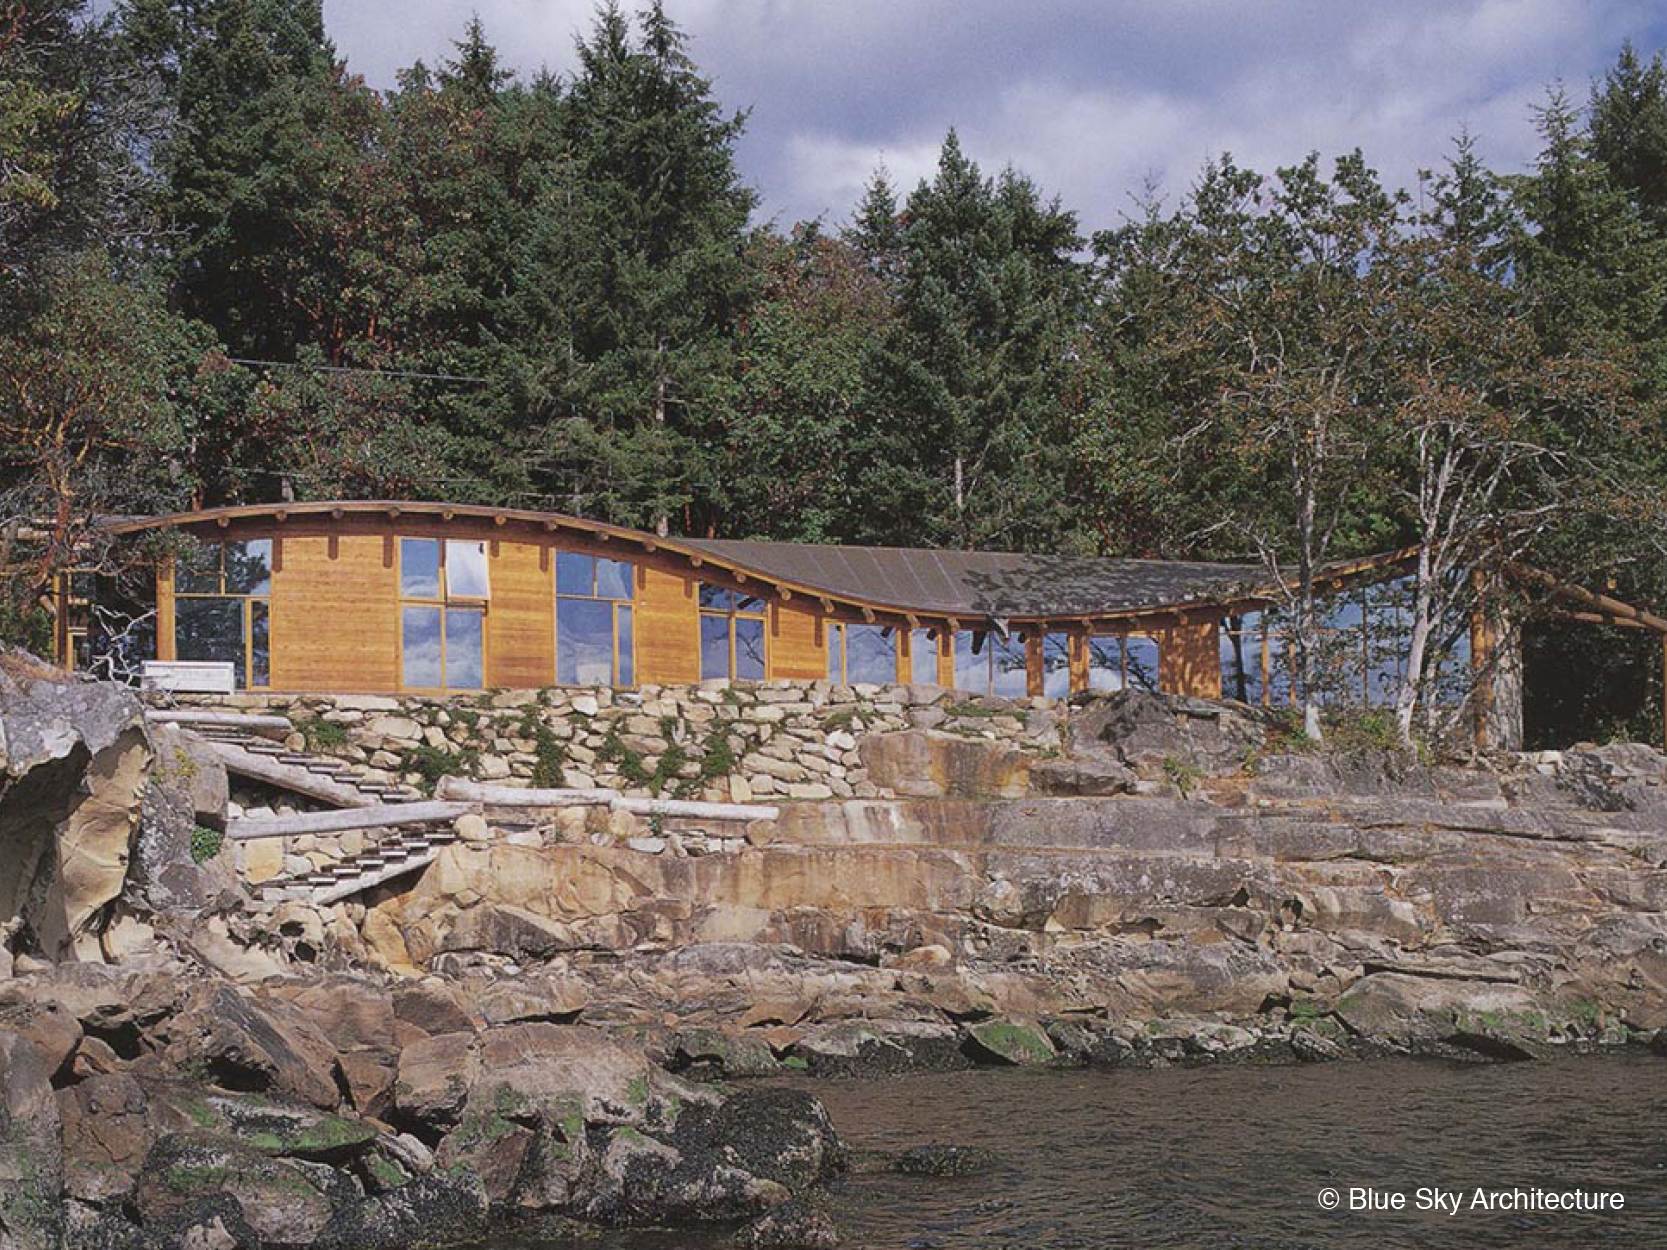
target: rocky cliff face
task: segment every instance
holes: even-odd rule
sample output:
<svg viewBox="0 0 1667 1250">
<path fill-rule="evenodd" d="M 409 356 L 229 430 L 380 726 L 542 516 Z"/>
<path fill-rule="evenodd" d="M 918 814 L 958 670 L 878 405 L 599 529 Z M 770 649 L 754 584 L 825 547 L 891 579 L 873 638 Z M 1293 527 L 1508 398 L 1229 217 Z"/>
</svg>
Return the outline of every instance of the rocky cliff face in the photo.
<svg viewBox="0 0 1667 1250">
<path fill-rule="evenodd" d="M 376 899 L 361 921 L 362 956 L 399 972 L 501 977 L 544 966 L 579 972 L 603 990 L 592 1011 L 646 1025 L 668 1004 L 702 1002 L 703 1023 L 746 1036 L 756 1025 L 787 1024 L 798 1033 L 779 1054 L 856 1014 L 933 1027 L 960 1052 L 969 1019 L 1067 1020 L 1103 1033 L 1142 1031 L 1150 1021 L 1204 1020 L 1286 1037 L 1301 1030 L 1321 1049 L 1353 1039 L 1405 1045 L 1468 1044 L 1488 1033 L 1528 1042 L 1667 1027 L 1667 759 L 1645 748 L 1593 748 L 1487 766 L 1432 767 L 1392 754 L 1282 751 L 1261 716 L 1212 703 L 1131 695 L 1090 703 L 1072 719 L 1070 755 L 1011 766 L 1008 747 L 991 743 L 986 760 L 937 770 L 987 796 L 1002 792 L 990 779 L 1029 775 L 1028 796 L 792 804 L 771 832 L 729 855 L 680 855 L 581 842 L 535 847 L 470 842 L 450 848 L 412 888 Z M 687 992 L 706 951 L 754 948 L 784 1020 L 760 1019 L 741 994 Z M 870 774 L 975 745 L 912 731 L 864 740 Z"/>
</svg>

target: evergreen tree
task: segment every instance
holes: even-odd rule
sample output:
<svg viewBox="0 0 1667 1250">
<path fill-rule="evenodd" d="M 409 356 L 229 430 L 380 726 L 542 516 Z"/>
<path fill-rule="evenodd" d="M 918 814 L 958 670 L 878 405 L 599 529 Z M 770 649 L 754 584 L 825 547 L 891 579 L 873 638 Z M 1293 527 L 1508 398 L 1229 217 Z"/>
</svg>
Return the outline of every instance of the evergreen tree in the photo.
<svg viewBox="0 0 1667 1250">
<path fill-rule="evenodd" d="M 718 395 L 729 372 L 730 334 L 754 284 L 744 254 L 747 221 L 755 199 L 736 174 L 733 150 L 746 118 L 724 115 L 687 53 L 685 38 L 656 2 L 641 15 L 636 35 L 617 6 L 605 7 L 579 50 L 581 67 L 567 98 L 566 129 L 577 182 L 573 325 L 574 375 L 542 470 L 549 494 L 571 509 L 668 531 L 674 515 L 681 526 L 701 526 L 699 503 L 715 498 L 719 480 L 712 461 Z"/>
<path fill-rule="evenodd" d="M 1615 65 L 1593 89 L 1589 112 L 1589 127 L 1593 157 L 1606 168 L 1615 185 L 1626 190 L 1642 213 L 1658 231 L 1667 229 L 1667 66 L 1658 52 L 1645 64 L 1629 41 L 1623 47 Z"/>
<path fill-rule="evenodd" d="M 869 499 L 862 525 L 869 540 L 958 546 L 1053 547 L 1064 541 L 1073 523 L 1066 484 L 1073 415 L 1067 400 L 1070 347 L 1085 307 L 1075 217 L 1056 202 L 1044 203 L 1033 184 L 1010 169 L 993 181 L 984 177 L 951 131 L 942 147 L 936 177 L 910 195 L 896 251 L 898 312 L 895 330 L 875 350 L 868 371 L 865 425 L 855 449 Z M 872 186 L 854 234 L 870 256 L 884 259 L 890 248 L 885 184 Z"/>
</svg>

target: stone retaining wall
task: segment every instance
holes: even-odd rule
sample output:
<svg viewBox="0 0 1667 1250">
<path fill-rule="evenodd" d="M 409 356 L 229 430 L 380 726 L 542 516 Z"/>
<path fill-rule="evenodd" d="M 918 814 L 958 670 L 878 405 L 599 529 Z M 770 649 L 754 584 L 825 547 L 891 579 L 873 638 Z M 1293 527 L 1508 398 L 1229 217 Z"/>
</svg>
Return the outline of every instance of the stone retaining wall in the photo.
<svg viewBox="0 0 1667 1250">
<path fill-rule="evenodd" d="M 1059 754 L 1066 706 L 1061 700 L 977 698 L 934 685 L 845 685 L 780 681 L 740 684 L 719 681 L 681 687 L 644 687 L 635 691 L 568 688 L 445 696 L 283 695 L 190 696 L 176 703 L 287 716 L 297 728 L 286 744 L 356 764 L 372 778 L 429 789 L 436 777 L 449 772 L 499 784 L 613 788 L 632 795 L 764 803 L 1024 792 L 1028 763 Z M 514 835 L 532 845 L 568 841 L 634 841 L 638 848 L 697 854 L 731 848 L 740 828 L 699 828 L 687 822 L 645 822 L 616 812 L 573 810 L 557 825 Z M 238 847 L 241 866 L 253 882 L 326 865 L 363 848 L 364 834 L 277 839 Z M 233 795 L 240 811 L 286 810 L 274 797 L 243 790 Z M 957 743 L 1001 746 L 1005 751 L 956 753 Z M 930 731 L 931 748 L 922 750 L 923 734 L 881 739 L 910 729 Z"/>
<path fill-rule="evenodd" d="M 373 777 L 427 788 L 437 768 L 490 782 L 615 788 L 632 795 L 662 795 L 735 802 L 898 797 L 895 779 L 873 777 L 858 744 L 864 736 L 914 728 L 1011 746 L 1034 757 L 1057 754 L 1065 707 L 1061 700 L 977 698 L 934 685 L 843 685 L 781 681 L 741 684 L 720 681 L 682 687 L 644 687 L 636 691 L 570 688 L 444 696 L 286 695 L 189 696 L 175 702 L 287 716 L 297 727 L 288 744 L 359 764 Z M 903 793 L 919 797 L 934 783 L 930 777 L 909 781 Z"/>
</svg>

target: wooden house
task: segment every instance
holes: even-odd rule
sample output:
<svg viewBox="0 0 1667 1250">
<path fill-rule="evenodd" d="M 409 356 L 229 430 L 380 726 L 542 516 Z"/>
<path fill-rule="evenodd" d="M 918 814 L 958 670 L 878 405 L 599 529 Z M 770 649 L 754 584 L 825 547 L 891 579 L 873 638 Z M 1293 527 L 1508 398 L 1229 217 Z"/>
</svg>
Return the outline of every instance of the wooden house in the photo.
<svg viewBox="0 0 1667 1250">
<path fill-rule="evenodd" d="M 728 678 L 938 683 L 980 695 L 1056 695 L 1129 686 L 1278 705 L 1295 699 L 1279 593 L 1260 566 L 672 538 L 558 514 L 444 503 L 344 501 L 230 507 L 112 523 L 115 533 L 173 531 L 198 539 L 158 565 L 155 588 L 154 659 L 231 661 L 238 687 L 253 691 L 403 693 L 574 685 L 632 687 Z M 1328 701 L 1364 706 L 1391 702 L 1404 659 L 1405 554 L 1394 553 L 1327 568 Z M 1490 631 L 1480 621 L 1452 629 L 1447 661 L 1456 699 L 1468 698 L 1473 676 L 1491 657 Z M 1667 633 L 1667 622 L 1603 596 L 1571 589 L 1570 612 Z M 78 640 L 60 638 L 67 659 Z"/>
</svg>

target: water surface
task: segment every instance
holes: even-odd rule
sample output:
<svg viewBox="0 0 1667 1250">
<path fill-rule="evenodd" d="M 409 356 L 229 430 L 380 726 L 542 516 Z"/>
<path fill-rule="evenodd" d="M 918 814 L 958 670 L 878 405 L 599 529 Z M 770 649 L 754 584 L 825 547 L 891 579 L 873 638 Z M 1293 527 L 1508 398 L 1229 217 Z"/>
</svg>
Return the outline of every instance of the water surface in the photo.
<svg viewBox="0 0 1667 1250">
<path fill-rule="evenodd" d="M 1326 1247 L 1397 1250 L 1431 1247 L 1554 1248 L 1667 1246 L 1667 1060 L 1629 1055 L 1490 1066 L 1399 1060 L 1284 1067 L 1224 1067 L 1143 1071 L 977 1071 L 813 1084 L 859 1164 L 824 1196 L 851 1250 L 1097 1250 L 1128 1246 L 1196 1250 Z M 874 1169 L 879 1159 L 934 1140 L 989 1148 L 1000 1157 L 996 1171 L 972 1178 L 920 1178 Z M 1620 1191 L 1626 1204 L 1619 1213 L 1508 1212 L 1468 1209 L 1475 1188 Z M 1419 1187 L 1458 1192 L 1466 1206 L 1457 1213 L 1321 1211 L 1318 1193 L 1367 1186 L 1404 1193 L 1410 1209 Z M 728 1234 L 605 1237 L 606 1250 L 710 1250 L 731 1244 Z"/>
</svg>

